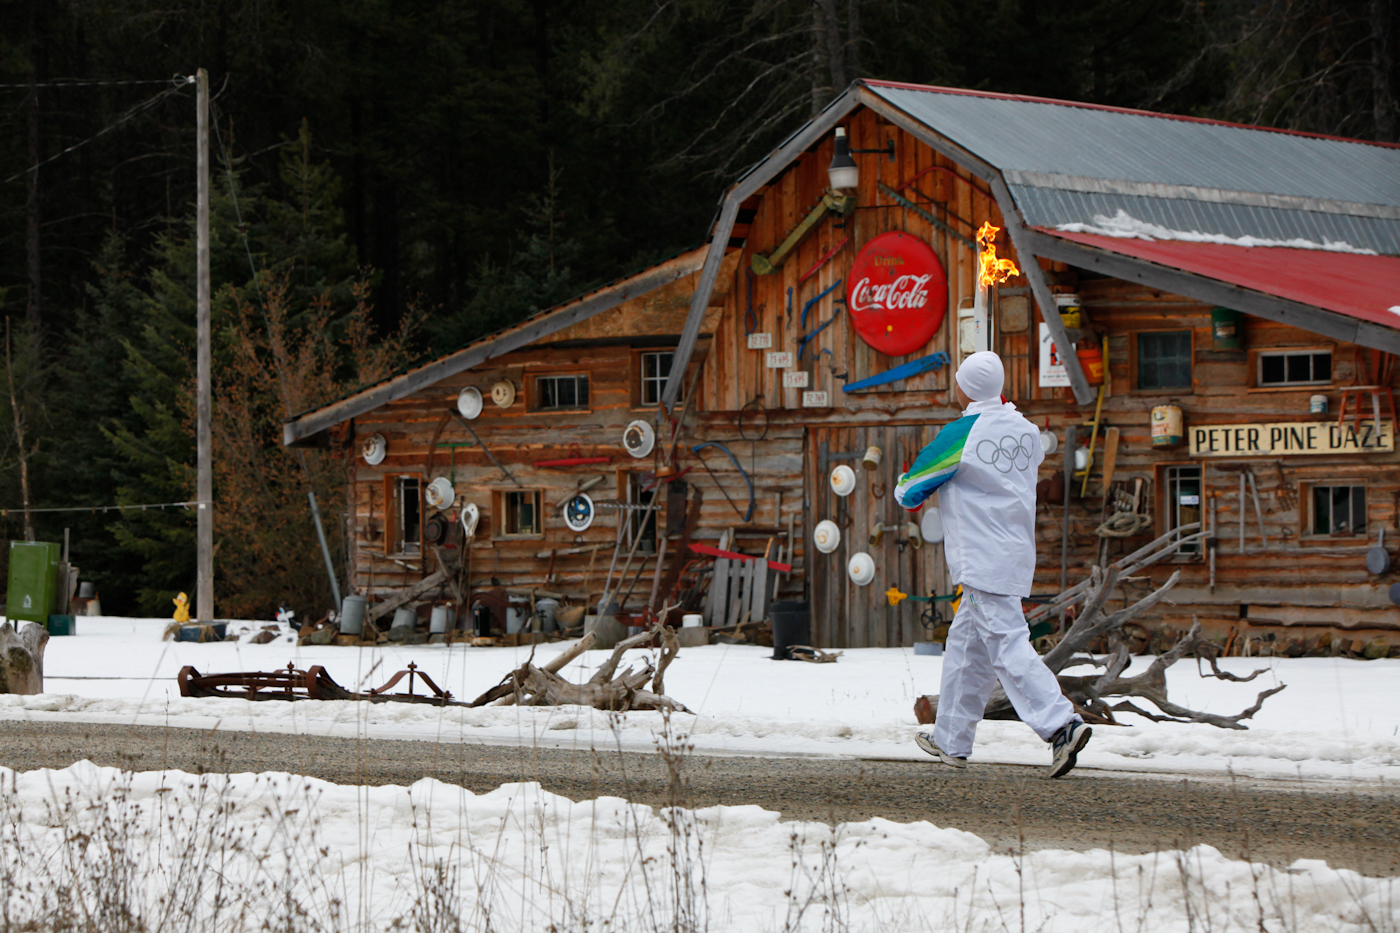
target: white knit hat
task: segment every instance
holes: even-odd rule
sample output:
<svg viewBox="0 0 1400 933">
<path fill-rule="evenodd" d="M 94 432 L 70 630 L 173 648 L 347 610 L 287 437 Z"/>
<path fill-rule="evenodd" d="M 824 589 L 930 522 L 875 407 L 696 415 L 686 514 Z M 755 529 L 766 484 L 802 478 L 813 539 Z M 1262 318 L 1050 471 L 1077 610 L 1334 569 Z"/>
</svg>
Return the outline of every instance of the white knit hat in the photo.
<svg viewBox="0 0 1400 933">
<path fill-rule="evenodd" d="M 988 351 L 981 351 L 968 356 L 956 370 L 955 379 L 966 395 L 974 401 L 983 401 L 997 399 L 1001 396 L 1004 380 L 1004 370 L 1002 362 L 996 353 Z"/>
</svg>

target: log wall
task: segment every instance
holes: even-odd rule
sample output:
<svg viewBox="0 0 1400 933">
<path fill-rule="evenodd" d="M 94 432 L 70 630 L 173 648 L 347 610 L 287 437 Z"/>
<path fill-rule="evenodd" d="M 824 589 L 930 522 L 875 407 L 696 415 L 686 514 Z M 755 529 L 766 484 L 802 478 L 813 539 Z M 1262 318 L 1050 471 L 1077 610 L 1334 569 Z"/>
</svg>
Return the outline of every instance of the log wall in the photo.
<svg viewBox="0 0 1400 933">
<path fill-rule="evenodd" d="M 1149 620 L 1185 628 L 1195 615 L 1207 629 L 1279 633 L 1329 628 L 1365 632 L 1400 631 L 1400 612 L 1386 593 L 1395 576 L 1376 577 L 1365 569 L 1365 555 L 1383 527 L 1390 541 L 1400 521 L 1400 455 L 1393 453 L 1192 459 L 1187 445 L 1175 450 L 1153 449 L 1150 430 L 1151 407 L 1169 402 L 1181 405 L 1187 430 L 1193 425 L 1282 422 L 1336 422 L 1342 386 L 1368 380 L 1364 350 L 1298 329 L 1244 316 L 1242 350 L 1214 350 L 1210 305 L 1113 279 L 1087 279 L 1077 284 L 1091 327 L 1108 334 L 1110 380 L 1103 407 L 1103 423 L 1121 428 L 1115 480 L 1143 480 L 1152 497 L 1155 533 L 1165 533 L 1160 468 L 1168 464 L 1201 465 L 1203 515 L 1209 516 L 1208 496 L 1215 499 L 1218 528 L 1215 587 L 1211 590 L 1208 562 L 1204 557 L 1150 567 L 1128 592 L 1141 592 L 1180 569 L 1182 576 L 1171 597 L 1177 605 L 1161 607 Z M 1192 389 L 1154 395 L 1133 393 L 1129 346 L 1137 331 L 1191 329 L 1195 343 Z M 1307 502 L 1311 483 L 1357 483 L 1366 486 L 1368 533 L 1334 539 L 1309 535 Z M 1332 384 L 1281 389 L 1253 388 L 1254 351 L 1291 348 L 1331 349 L 1333 362 Z M 1098 557 L 1103 456 L 1096 451 L 1087 498 L 1071 503 L 1069 582 L 1078 582 Z M 1038 593 L 1058 592 L 1063 509 L 1045 506 L 1039 526 Z M 1021 405 L 1036 424 L 1048 424 L 1061 439 L 1068 423 L 1082 424 L 1092 413 L 1061 403 L 1030 400 Z M 1261 539 L 1251 493 L 1240 499 L 1240 468 L 1254 472 L 1267 543 Z M 1146 537 L 1112 540 L 1104 555 L 1109 561 L 1146 541 Z M 1328 396 L 1329 414 L 1309 414 L 1309 398 L 1316 393 Z M 1043 477 L 1064 465 L 1059 451 L 1042 470 Z M 1245 542 L 1240 548 L 1241 506 L 1245 511 Z"/>
</svg>

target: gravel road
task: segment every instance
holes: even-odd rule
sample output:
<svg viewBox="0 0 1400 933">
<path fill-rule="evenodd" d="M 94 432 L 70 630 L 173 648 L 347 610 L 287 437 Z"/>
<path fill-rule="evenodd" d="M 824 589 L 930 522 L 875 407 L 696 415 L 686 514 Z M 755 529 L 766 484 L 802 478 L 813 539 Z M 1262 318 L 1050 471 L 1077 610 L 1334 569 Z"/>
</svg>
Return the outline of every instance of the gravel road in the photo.
<svg viewBox="0 0 1400 933">
<path fill-rule="evenodd" d="M 1056 782 L 1045 780 L 1041 768 L 975 764 L 960 773 L 928 761 L 691 756 L 681 761 L 675 778 L 661 755 L 492 745 L 328 738 L 315 736 L 70 723 L 0 721 L 0 765 L 20 770 L 63 767 L 82 759 L 135 770 L 174 768 L 186 771 L 292 771 L 343 784 L 409 784 L 425 775 L 482 793 L 511 781 L 538 781 L 548 790 L 577 800 L 612 794 L 656 806 L 677 802 L 695 806 L 756 804 L 794 819 L 853 821 L 877 816 L 900 822 L 924 820 L 973 832 L 1001 850 L 1014 849 L 1023 835 L 1026 848 L 1112 848 L 1121 852 L 1149 852 L 1206 842 L 1226 853 L 1285 866 L 1299 858 L 1316 858 L 1373 876 L 1400 876 L 1400 789 L 1363 785 L 1133 775 L 1080 768 Z"/>
</svg>

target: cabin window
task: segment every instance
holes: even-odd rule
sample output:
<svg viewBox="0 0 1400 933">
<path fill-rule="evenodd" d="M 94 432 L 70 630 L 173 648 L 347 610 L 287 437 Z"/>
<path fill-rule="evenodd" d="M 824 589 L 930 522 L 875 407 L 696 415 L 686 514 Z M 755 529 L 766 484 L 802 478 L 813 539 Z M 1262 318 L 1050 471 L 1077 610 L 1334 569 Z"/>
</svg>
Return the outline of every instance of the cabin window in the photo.
<svg viewBox="0 0 1400 933">
<path fill-rule="evenodd" d="M 1366 489 L 1364 485 L 1314 485 L 1311 489 L 1312 521 L 1311 534 L 1337 537 L 1366 535 L 1367 531 L 1366 502 Z"/>
<path fill-rule="evenodd" d="M 538 411 L 588 410 L 589 406 L 589 377 L 587 373 L 571 373 L 554 375 L 542 375 L 534 377 L 534 397 L 532 409 Z"/>
<path fill-rule="evenodd" d="M 541 501 L 542 496 L 540 490 L 501 490 L 496 493 L 496 511 L 500 518 L 498 537 L 540 537 L 544 534 Z"/>
<path fill-rule="evenodd" d="M 385 477 L 386 518 L 385 553 L 389 555 L 419 556 L 421 549 L 422 515 L 422 484 L 419 474 L 405 475 L 391 475 Z"/>
<path fill-rule="evenodd" d="M 1191 330 L 1158 332 L 1144 332 L 1136 334 L 1135 387 L 1139 390 L 1164 390 L 1189 389 L 1192 385 L 1192 367 L 1193 347 Z"/>
<path fill-rule="evenodd" d="M 1256 378 L 1258 387 L 1275 386 L 1331 384 L 1332 379 L 1332 351 L 1311 351 L 1271 351 L 1258 353 Z"/>
<path fill-rule="evenodd" d="M 670 351 L 658 351 L 639 354 L 638 399 L 640 407 L 653 407 L 659 405 L 670 373 L 674 354 Z"/>
<path fill-rule="evenodd" d="M 1170 531 L 1183 526 L 1202 521 L 1202 471 L 1199 465 L 1171 465 L 1163 467 L 1161 487 L 1164 498 L 1162 513 L 1165 519 L 1164 531 Z M 1181 546 L 1179 553 L 1183 555 L 1198 555 L 1202 549 L 1200 540 Z"/>
</svg>

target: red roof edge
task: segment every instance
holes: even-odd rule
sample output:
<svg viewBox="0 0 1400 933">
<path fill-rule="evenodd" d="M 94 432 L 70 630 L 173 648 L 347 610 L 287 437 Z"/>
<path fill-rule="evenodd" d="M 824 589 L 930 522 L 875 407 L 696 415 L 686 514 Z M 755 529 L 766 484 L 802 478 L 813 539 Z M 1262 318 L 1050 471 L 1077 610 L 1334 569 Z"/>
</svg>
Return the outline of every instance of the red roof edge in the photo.
<svg viewBox="0 0 1400 933">
<path fill-rule="evenodd" d="M 1220 120 L 1082 102 L 970 89 L 923 85 L 912 83 L 863 78 L 859 82 L 871 86 L 879 86 L 963 96 L 973 96 L 1079 108 L 1236 128 L 1387 148 L 1400 149 L 1400 143 L 1391 143 L 1233 122 Z"/>
</svg>

